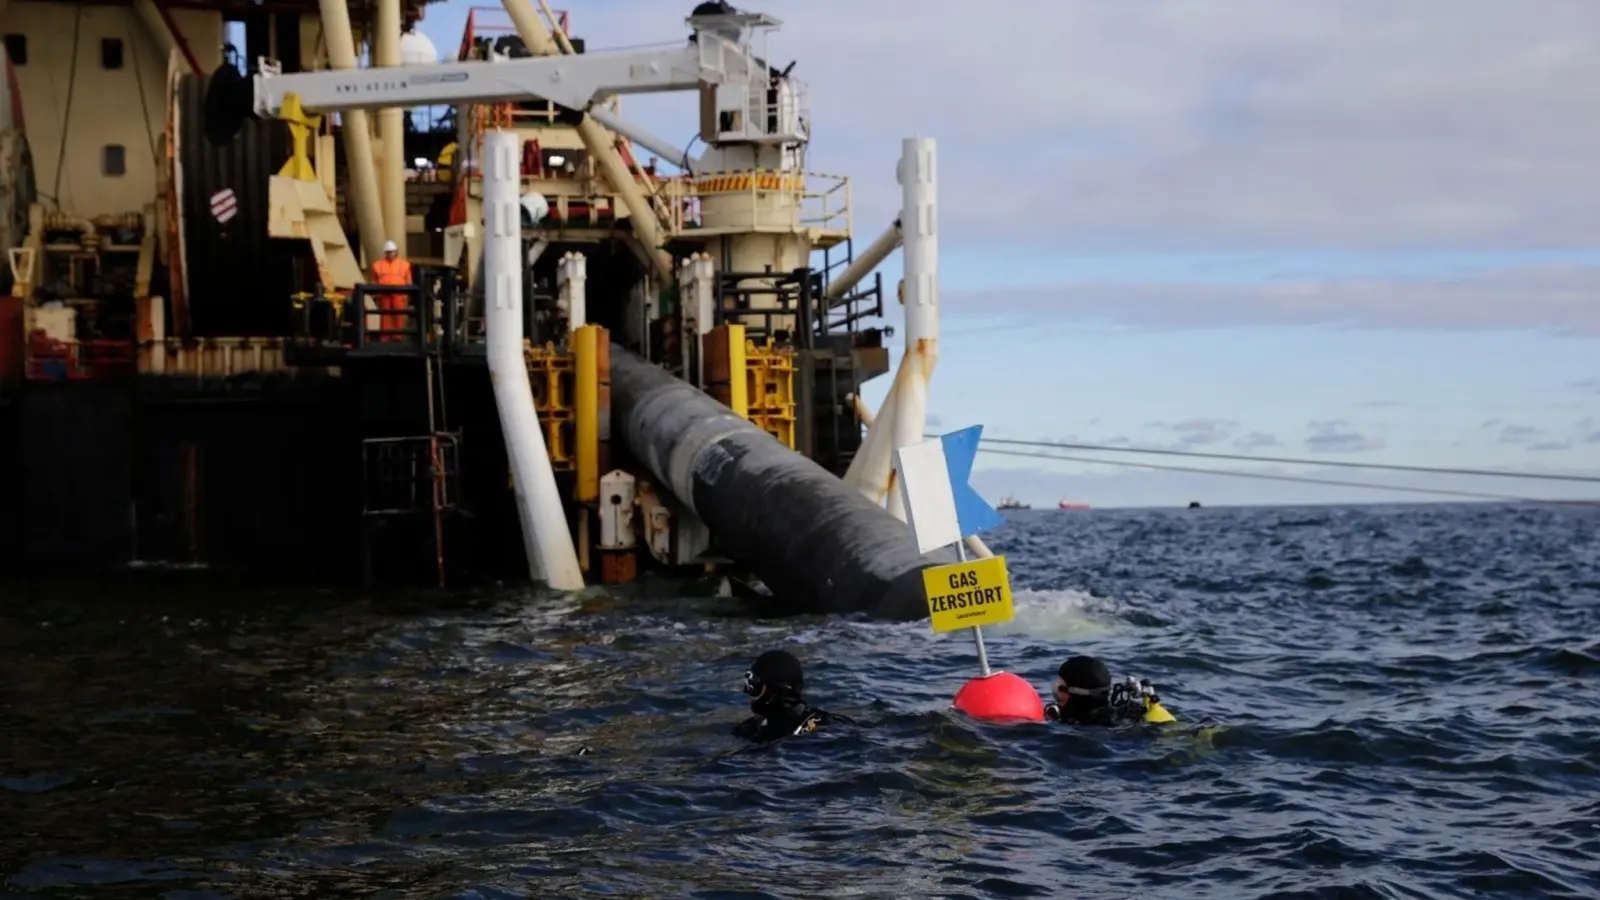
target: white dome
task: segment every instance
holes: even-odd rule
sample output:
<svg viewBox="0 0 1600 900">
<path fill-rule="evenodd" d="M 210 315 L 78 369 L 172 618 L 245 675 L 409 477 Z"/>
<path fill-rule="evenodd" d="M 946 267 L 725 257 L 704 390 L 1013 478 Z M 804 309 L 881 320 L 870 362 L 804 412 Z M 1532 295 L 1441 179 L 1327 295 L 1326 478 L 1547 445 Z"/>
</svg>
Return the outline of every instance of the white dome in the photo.
<svg viewBox="0 0 1600 900">
<path fill-rule="evenodd" d="M 438 62 L 438 52 L 433 42 L 425 35 L 415 31 L 408 31 L 401 35 L 399 45 L 401 65 L 430 65 Z"/>
</svg>

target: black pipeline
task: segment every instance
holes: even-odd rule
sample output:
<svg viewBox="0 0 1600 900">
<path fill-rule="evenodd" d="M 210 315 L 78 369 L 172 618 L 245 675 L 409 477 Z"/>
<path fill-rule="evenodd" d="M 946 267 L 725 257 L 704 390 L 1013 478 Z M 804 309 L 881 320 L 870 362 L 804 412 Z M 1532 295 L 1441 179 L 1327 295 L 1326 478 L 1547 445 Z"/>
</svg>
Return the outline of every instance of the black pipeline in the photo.
<svg viewBox="0 0 1600 900">
<path fill-rule="evenodd" d="M 928 617 L 920 572 L 928 566 L 956 561 L 952 553 L 919 555 L 904 524 L 804 456 L 788 448 L 711 397 L 614 343 L 610 354 L 614 430 L 647 469 L 710 528 L 720 552 L 753 572 L 784 602 L 805 611 L 823 613 L 862 613 L 882 619 L 914 620 Z"/>
</svg>

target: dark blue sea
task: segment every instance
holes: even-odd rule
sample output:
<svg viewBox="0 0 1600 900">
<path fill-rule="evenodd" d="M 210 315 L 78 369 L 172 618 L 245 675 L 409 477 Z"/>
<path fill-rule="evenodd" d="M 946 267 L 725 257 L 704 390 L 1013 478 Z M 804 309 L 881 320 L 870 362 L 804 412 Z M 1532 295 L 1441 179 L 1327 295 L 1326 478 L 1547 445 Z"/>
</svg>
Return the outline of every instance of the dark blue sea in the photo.
<svg viewBox="0 0 1600 900">
<path fill-rule="evenodd" d="M 1019 512 L 989 543 L 1007 556 L 1018 593 L 1018 620 L 987 633 L 992 662 L 1046 689 L 1065 655 L 1088 652 L 1154 682 L 1180 726 L 1126 731 L 977 724 L 947 710 L 951 695 L 978 667 L 970 638 L 933 635 L 925 625 L 759 617 L 737 601 L 653 583 L 564 601 L 527 593 L 386 596 L 193 590 L 180 584 L 11 588 L 0 605 L 0 896 L 17 897 L 821 898 L 826 897 L 1331 898 L 1592 898 L 1600 886 L 1600 507 L 1442 505 L 1382 507 Z M 807 661 L 811 701 L 867 722 L 755 751 L 726 734 L 745 713 L 739 681 L 752 657 L 769 647 L 790 647 Z"/>
</svg>

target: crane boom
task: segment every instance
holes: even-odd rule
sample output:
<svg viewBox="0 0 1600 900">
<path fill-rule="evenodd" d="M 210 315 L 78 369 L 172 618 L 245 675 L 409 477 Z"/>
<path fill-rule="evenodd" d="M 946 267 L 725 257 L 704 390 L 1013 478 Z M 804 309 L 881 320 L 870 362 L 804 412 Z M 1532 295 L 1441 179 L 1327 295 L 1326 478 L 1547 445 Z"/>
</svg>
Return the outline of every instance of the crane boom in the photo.
<svg viewBox="0 0 1600 900">
<path fill-rule="evenodd" d="M 504 101 L 536 97 L 576 110 L 586 110 L 590 105 L 611 95 L 695 90 L 703 82 L 717 84 L 728 81 L 729 68 L 738 69 L 741 62 L 719 54 L 722 67 L 707 67 L 702 49 L 691 45 L 673 50 L 626 51 L 563 56 L 460 62 L 379 69 L 329 70 L 281 75 L 264 69 L 254 76 L 254 113 L 265 118 L 278 116 L 287 94 L 296 94 L 305 110 L 322 113 L 340 111 Z"/>
<path fill-rule="evenodd" d="M 766 14 L 730 12 L 690 16 L 691 37 L 684 45 L 569 55 L 503 58 L 375 69 L 344 69 L 284 74 L 278 65 L 264 58 L 249 82 L 234 67 L 219 67 L 207 89 L 207 135 L 218 146 L 230 142 L 247 117 L 280 118 L 293 94 L 302 110 L 315 113 L 500 102 L 539 98 L 575 111 L 590 112 L 595 104 L 615 95 L 701 90 L 701 105 L 702 137 L 709 146 L 750 145 L 803 146 L 809 139 L 809 114 L 801 82 L 771 68 L 753 46 L 754 34 L 776 29 L 781 23 Z M 672 146 L 614 116 L 606 116 L 607 126 L 661 153 Z M 679 160 L 682 152 L 674 150 L 668 159 Z"/>
</svg>

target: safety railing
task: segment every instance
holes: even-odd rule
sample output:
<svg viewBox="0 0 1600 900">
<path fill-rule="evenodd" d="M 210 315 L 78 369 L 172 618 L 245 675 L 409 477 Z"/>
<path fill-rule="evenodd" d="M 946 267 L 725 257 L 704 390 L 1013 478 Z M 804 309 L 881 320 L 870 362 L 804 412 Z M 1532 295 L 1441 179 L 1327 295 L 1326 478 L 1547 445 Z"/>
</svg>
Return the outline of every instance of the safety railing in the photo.
<svg viewBox="0 0 1600 900">
<path fill-rule="evenodd" d="M 435 292 L 415 283 L 403 285 L 360 284 L 347 294 L 318 293 L 294 297 L 290 319 L 289 336 L 284 345 L 284 359 L 289 365 L 305 366 L 337 365 L 347 357 L 378 356 L 420 357 L 439 353 L 440 333 Z"/>
<path fill-rule="evenodd" d="M 355 348 L 358 353 L 391 351 L 413 356 L 429 344 L 430 309 L 421 287 L 417 285 L 383 285 L 365 284 L 357 287 L 355 299 L 373 298 L 376 310 L 363 303 L 357 304 L 362 313 L 355 316 Z"/>
<path fill-rule="evenodd" d="M 137 349 L 133 341 L 116 340 L 60 341 L 35 333 L 26 344 L 25 378 L 31 381 L 89 381 L 128 376 L 137 374 Z"/>
<path fill-rule="evenodd" d="M 431 435 L 364 439 L 362 443 L 362 484 L 363 514 L 367 516 L 385 516 L 449 510 L 455 507 L 459 490 L 459 436 L 452 432 Z"/>
<path fill-rule="evenodd" d="M 819 281 L 808 268 L 785 273 L 755 272 L 721 272 L 714 290 L 713 327 L 730 323 L 742 325 L 749 339 L 761 342 L 773 340 L 805 349 L 813 348 L 821 323 L 818 316 L 816 291 Z"/>
<path fill-rule="evenodd" d="M 503 6 L 470 6 L 468 11 L 457 59 L 463 61 L 473 58 L 477 37 L 490 34 L 517 34 L 517 30 Z M 561 33 L 570 35 L 570 27 L 568 11 L 554 9 L 553 13 L 557 20 Z"/>
<path fill-rule="evenodd" d="M 480 58 L 477 43 L 480 37 L 520 35 L 503 6 L 471 6 L 468 10 L 458 54 L 458 61 L 466 61 Z M 552 105 L 532 112 L 519 110 L 510 101 L 491 104 L 472 104 L 469 111 L 470 141 L 474 156 L 484 132 L 490 128 L 510 128 L 519 120 L 531 117 L 553 119 L 556 114 Z M 562 35 L 570 35 L 569 16 L 565 10 L 549 10 L 546 5 L 545 9 L 554 19 L 555 29 Z M 550 27 L 552 23 L 547 18 L 546 25 Z"/>
<path fill-rule="evenodd" d="M 664 190 L 670 209 L 670 226 L 674 233 L 722 228 L 737 231 L 780 231 L 811 230 L 843 239 L 852 232 L 851 187 L 849 176 L 807 172 L 785 172 L 770 170 L 747 170 L 704 173 L 673 178 L 665 183 Z M 714 221 L 708 225 L 704 206 L 709 199 L 718 203 Z M 773 198 L 773 194 L 785 194 L 789 197 Z"/>
<path fill-rule="evenodd" d="M 875 272 L 871 281 L 863 286 L 859 286 L 840 301 L 832 304 L 819 304 L 822 308 L 823 332 L 828 334 L 855 333 L 862 330 L 861 323 L 882 318 L 884 314 L 882 272 Z"/>
</svg>

